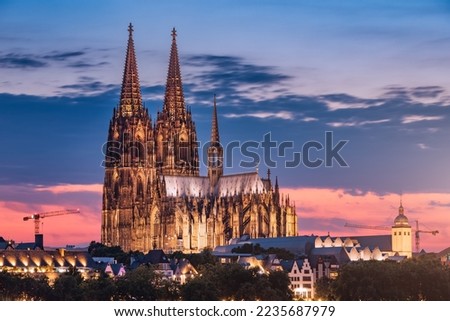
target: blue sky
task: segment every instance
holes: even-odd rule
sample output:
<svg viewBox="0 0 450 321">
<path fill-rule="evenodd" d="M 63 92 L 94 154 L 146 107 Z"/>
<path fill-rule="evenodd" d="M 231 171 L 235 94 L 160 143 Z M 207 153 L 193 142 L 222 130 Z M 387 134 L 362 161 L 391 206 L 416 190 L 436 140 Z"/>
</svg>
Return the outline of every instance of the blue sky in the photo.
<svg viewBox="0 0 450 321">
<path fill-rule="evenodd" d="M 324 142 L 325 131 L 333 131 L 335 140 L 349 140 L 341 153 L 349 165 L 348 169 L 339 167 L 308 169 L 302 166 L 290 170 L 280 166 L 271 170 L 285 187 L 341 189 L 352 195 L 426 193 L 448 194 L 450 190 L 450 123 L 450 3 L 446 1 L 186 1 L 66 1 L 0 1 L 0 141 L 3 151 L 0 160 L 0 184 L 4 186 L 54 186 L 64 184 L 102 184 L 103 176 L 101 147 L 105 139 L 112 110 L 118 103 L 129 23 L 133 22 L 135 43 L 144 100 L 154 119 L 157 110 L 161 108 L 170 44 L 170 30 L 176 26 L 186 101 L 192 109 L 200 141 L 209 139 L 211 103 L 214 92 L 218 95 L 219 117 L 222 143 L 238 140 L 262 140 L 265 133 L 270 132 L 277 141 L 293 140 L 296 152 L 309 140 Z M 5 202 L 23 200 L 23 195 L 10 192 L 2 197 Z M 44 195 L 26 195 L 30 202 L 40 203 Z M 227 172 L 243 171 L 237 167 L 238 156 L 234 167 Z M 259 171 L 266 171 L 264 164 L 260 164 Z M 96 199 L 89 194 L 86 199 Z"/>
</svg>

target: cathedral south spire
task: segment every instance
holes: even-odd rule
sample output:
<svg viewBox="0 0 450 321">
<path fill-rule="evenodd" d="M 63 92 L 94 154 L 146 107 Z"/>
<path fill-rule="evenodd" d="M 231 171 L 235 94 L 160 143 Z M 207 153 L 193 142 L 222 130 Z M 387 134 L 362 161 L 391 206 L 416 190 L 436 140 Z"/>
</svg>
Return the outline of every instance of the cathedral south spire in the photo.
<svg viewBox="0 0 450 321">
<path fill-rule="evenodd" d="M 156 138 L 156 155 L 157 167 L 161 169 L 162 174 L 169 175 L 198 176 L 199 171 L 198 145 L 195 125 L 192 119 L 191 113 L 187 110 L 184 99 L 176 38 L 178 37 L 174 27 L 171 34 L 172 39 L 166 85 L 164 103 L 162 112 L 158 114 L 155 128 Z"/>
<path fill-rule="evenodd" d="M 131 22 L 128 27 L 129 36 L 128 41 L 124 70 L 122 86 L 120 100 L 120 113 L 124 116 L 130 116 L 135 112 L 141 110 L 142 106 L 142 100 L 140 88 L 137 64 L 134 45 L 133 36 L 133 32 L 134 30 Z"/>
<path fill-rule="evenodd" d="M 172 119 L 175 119 L 180 117 L 184 117 L 186 111 L 181 78 L 180 65 L 179 61 L 177 45 L 176 41 L 177 33 L 175 28 L 173 28 L 171 33 L 172 37 L 172 41 L 169 61 L 169 65 L 167 77 L 164 104 L 164 108 Z"/>
</svg>

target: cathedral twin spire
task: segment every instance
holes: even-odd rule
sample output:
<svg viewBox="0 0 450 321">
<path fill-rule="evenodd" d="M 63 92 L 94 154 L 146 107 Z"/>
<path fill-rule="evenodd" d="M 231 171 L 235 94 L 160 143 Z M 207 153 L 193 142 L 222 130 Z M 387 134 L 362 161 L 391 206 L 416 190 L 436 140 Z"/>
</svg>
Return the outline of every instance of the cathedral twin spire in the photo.
<svg viewBox="0 0 450 321">
<path fill-rule="evenodd" d="M 172 30 L 172 40 L 168 71 L 167 78 L 165 95 L 164 104 L 164 111 L 168 113 L 170 118 L 175 119 L 180 117 L 185 118 L 186 111 L 183 92 L 180 68 L 176 38 L 177 35 L 174 27 Z"/>
<path fill-rule="evenodd" d="M 199 176 L 198 145 L 195 126 L 190 111 L 186 107 L 183 93 L 182 80 L 176 38 L 177 34 L 174 27 L 171 34 L 172 38 L 166 85 L 163 109 L 158 115 L 154 129 L 156 160 L 156 166 L 161 169 L 164 175 L 178 175 Z M 118 114 L 122 117 L 140 116 L 142 112 L 148 114 L 147 110 L 143 107 L 133 35 L 133 27 L 131 23 L 128 28 L 129 34 L 125 62 Z M 220 147 L 220 142 L 217 115 L 216 97 L 214 94 L 214 102 L 212 119 L 211 138 L 210 147 Z M 221 149 L 218 154 L 215 150 L 215 163 L 224 156 Z"/>
<path fill-rule="evenodd" d="M 120 113 L 124 116 L 129 116 L 137 112 L 142 110 L 142 98 L 140 88 L 137 64 L 134 45 L 133 36 L 133 27 L 131 23 L 128 28 L 129 35 L 127 48 L 126 59 L 124 69 L 123 79 L 120 100 Z"/>
</svg>

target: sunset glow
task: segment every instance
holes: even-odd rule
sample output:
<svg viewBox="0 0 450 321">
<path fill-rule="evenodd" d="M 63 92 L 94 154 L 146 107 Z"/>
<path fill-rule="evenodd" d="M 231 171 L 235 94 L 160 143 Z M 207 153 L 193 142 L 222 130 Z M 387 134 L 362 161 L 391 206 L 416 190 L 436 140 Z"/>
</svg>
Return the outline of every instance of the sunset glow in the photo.
<svg viewBox="0 0 450 321">
<path fill-rule="evenodd" d="M 278 178 L 282 193 L 296 204 L 299 235 L 307 234 L 340 236 L 380 234 L 384 231 L 344 227 L 344 223 L 391 226 L 401 201 L 413 230 L 418 220 L 421 231 L 439 230 L 438 235 L 422 232 L 420 238 L 422 249 L 438 252 L 450 246 L 450 8 L 446 1 L 377 1 L 362 5 L 360 1 L 277 1 L 273 0 L 236 2 L 196 0 L 188 4 L 180 0 L 170 2 L 142 1 L 133 7 L 124 1 L 83 1 L 72 2 L 0 1 L 0 140 L 2 151 L 0 159 L 0 237 L 18 242 L 33 241 L 34 223 L 22 219 L 27 215 L 70 208 L 80 209 L 80 214 L 49 217 L 41 221 L 46 245 L 59 246 L 68 244 L 85 245 L 93 240 L 100 241 L 105 148 L 110 120 L 119 102 L 129 23 L 133 22 L 133 33 L 143 103 L 154 121 L 162 108 L 172 28 L 176 27 L 184 96 L 196 126 L 199 145 L 203 147 L 210 137 L 213 97 L 217 97 L 217 111 L 221 142 L 230 164 L 224 172 L 229 174 L 258 171 L 263 179 L 270 167 L 273 182 Z M 340 152 L 346 166 L 335 161 L 313 168 L 302 163 L 288 165 L 295 155 L 305 155 L 304 147 L 312 141 L 328 148 L 313 148 L 307 160 L 324 159 L 341 140 L 347 142 Z M 249 161 L 242 149 L 228 150 L 227 146 L 236 143 L 258 143 L 253 150 L 258 156 L 249 166 L 242 166 L 242 160 Z M 260 144 L 268 133 L 277 145 L 268 153 Z M 207 167 L 202 164 L 199 171 L 204 176 Z M 331 131 L 332 141 L 327 145 L 325 141 Z"/>
</svg>

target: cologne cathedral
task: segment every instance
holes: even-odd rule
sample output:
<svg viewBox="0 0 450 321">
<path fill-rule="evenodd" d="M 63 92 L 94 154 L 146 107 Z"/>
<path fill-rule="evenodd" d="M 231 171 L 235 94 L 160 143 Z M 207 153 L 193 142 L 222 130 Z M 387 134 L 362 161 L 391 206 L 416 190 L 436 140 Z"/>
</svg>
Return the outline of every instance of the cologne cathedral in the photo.
<svg viewBox="0 0 450 321">
<path fill-rule="evenodd" d="M 234 238 L 246 235 L 252 238 L 265 237 L 296 236 L 297 232 L 297 219 L 295 208 L 287 197 L 280 196 L 278 182 L 272 183 L 269 172 L 264 179 L 256 172 L 228 175 L 223 174 L 223 150 L 219 137 L 219 128 L 215 95 L 212 107 L 211 136 L 208 148 L 207 176 L 200 176 L 197 134 L 191 111 L 185 104 L 176 39 L 176 30 L 172 30 L 172 40 L 163 107 L 154 121 L 142 101 L 133 37 L 133 29 L 130 23 L 125 65 L 119 105 L 115 108 L 110 122 L 105 154 L 105 174 L 103 194 L 101 238 L 104 245 L 119 246 L 125 251 L 136 250 L 146 252 L 152 249 L 162 249 L 168 252 L 177 251 L 192 252 L 227 244 Z"/>
</svg>

